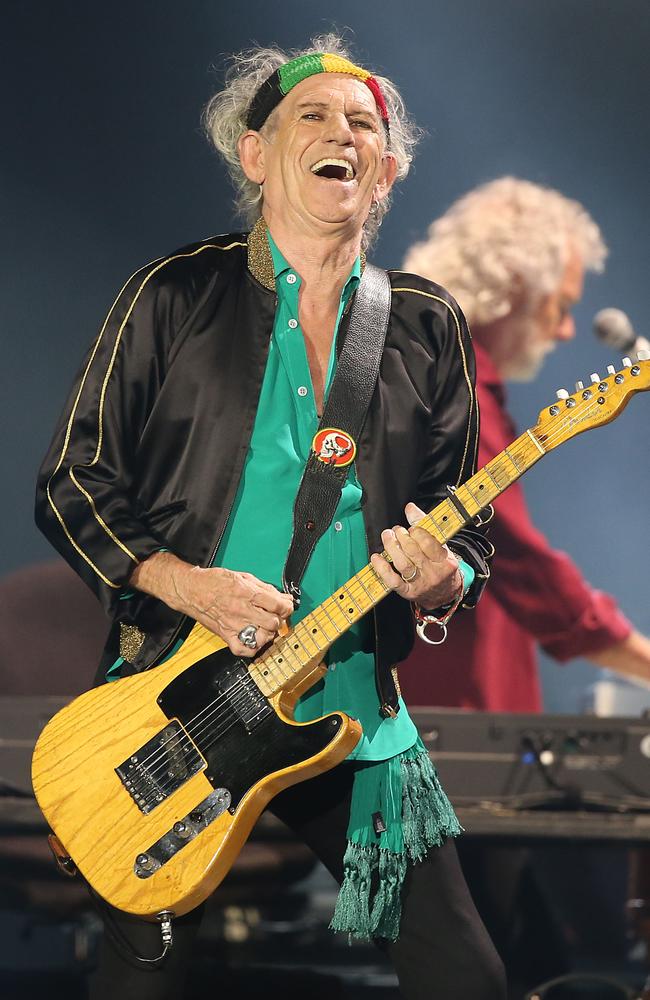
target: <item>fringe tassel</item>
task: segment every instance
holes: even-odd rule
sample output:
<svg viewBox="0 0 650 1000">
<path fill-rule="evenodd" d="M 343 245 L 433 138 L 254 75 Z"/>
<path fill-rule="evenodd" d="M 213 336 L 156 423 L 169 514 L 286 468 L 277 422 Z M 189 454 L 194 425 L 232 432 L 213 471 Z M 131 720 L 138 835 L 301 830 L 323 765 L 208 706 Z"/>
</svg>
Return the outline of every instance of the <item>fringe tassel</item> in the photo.
<svg viewBox="0 0 650 1000">
<path fill-rule="evenodd" d="M 401 913 L 401 891 L 409 862 L 422 861 L 430 848 L 440 846 L 447 837 L 458 835 L 462 830 L 423 745 L 419 742 L 401 758 L 403 850 L 398 852 L 381 847 L 381 835 L 377 843 L 368 843 L 368 830 L 355 832 L 358 839 L 367 841 L 363 844 L 349 838 L 344 858 L 344 878 L 337 899 L 330 927 L 333 931 L 343 931 L 362 939 L 377 937 L 393 940 L 398 938 Z"/>
<path fill-rule="evenodd" d="M 351 935 L 365 940 L 378 937 L 394 940 L 398 937 L 401 912 L 401 888 L 406 873 L 407 859 L 405 854 L 399 854 L 379 848 L 376 844 L 366 848 L 348 841 L 344 862 L 344 880 L 339 891 L 333 916 L 329 926 L 331 930 L 347 932 Z M 377 886 L 371 903 L 371 889 L 374 881 Z"/>
<path fill-rule="evenodd" d="M 363 847 L 349 841 L 344 857 L 344 879 L 339 891 L 330 928 L 337 931 L 346 931 L 355 936 L 364 939 L 371 938 L 370 897 L 372 869 L 376 868 L 378 848 L 374 846 Z"/>
<path fill-rule="evenodd" d="M 426 750 L 402 761 L 404 779 L 403 788 L 403 830 L 405 847 L 411 861 L 417 862 L 423 859 L 431 847 L 440 846 L 448 837 L 460 834 L 462 830 L 451 804 L 442 787 Z"/>
</svg>

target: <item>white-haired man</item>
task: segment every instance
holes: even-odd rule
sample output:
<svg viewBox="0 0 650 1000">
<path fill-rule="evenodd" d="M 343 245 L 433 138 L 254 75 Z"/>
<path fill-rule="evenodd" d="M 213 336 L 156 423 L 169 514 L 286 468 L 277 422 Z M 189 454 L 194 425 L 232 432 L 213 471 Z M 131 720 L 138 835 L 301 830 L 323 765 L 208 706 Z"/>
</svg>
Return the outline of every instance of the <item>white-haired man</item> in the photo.
<svg viewBox="0 0 650 1000">
<path fill-rule="evenodd" d="M 602 271 L 606 250 L 598 227 L 582 206 L 558 192 L 521 179 L 506 177 L 485 184 L 462 197 L 430 226 L 427 239 L 409 249 L 404 266 L 441 283 L 451 290 L 462 306 L 472 331 L 477 367 L 477 394 L 481 416 L 478 463 L 481 468 L 512 441 L 517 432 L 506 407 L 505 382 L 532 380 L 550 351 L 576 334 L 571 311 L 581 297 L 585 270 Z M 633 628 L 611 596 L 591 587 L 567 555 L 553 549 L 531 522 L 520 484 L 515 484 L 495 502 L 489 536 L 496 549 L 490 586 L 475 614 L 457 619 L 444 644 L 434 648 L 418 642 L 401 674 L 403 691 L 411 703 L 501 711 L 540 711 L 541 699 L 535 645 L 562 662 L 579 656 L 629 677 L 650 681 L 650 640 Z"/>
<path fill-rule="evenodd" d="M 303 598 L 293 623 L 318 606 L 371 559 L 371 581 L 388 595 L 377 606 L 374 630 L 364 618 L 347 631 L 330 618 L 341 637 L 331 646 L 326 677 L 303 696 L 296 715 L 305 722 L 337 708 L 360 720 L 364 732 L 349 762 L 275 797 L 270 807 L 309 844 L 342 885 L 332 926 L 384 943 L 407 998 L 495 1000 L 503 996 L 503 970 L 460 876 L 452 838 L 459 828 L 402 701 L 391 666 L 406 656 L 413 636 L 410 601 L 448 616 L 464 596 L 473 605 L 487 573 L 488 543 L 472 528 L 457 533 L 450 550 L 419 528 L 400 526 L 404 510 L 411 526 L 443 495 L 447 482 L 460 483 L 472 473 L 477 429 L 471 345 L 462 315 L 445 291 L 415 276 L 392 275 L 386 344 L 367 347 L 377 358 L 378 374 L 356 442 L 335 424 L 319 428 L 319 421 L 336 391 L 355 317 L 354 302 L 365 264 L 364 250 L 385 208 L 394 180 L 407 173 L 414 136 L 394 86 L 350 62 L 336 40 L 330 38 L 293 57 L 274 50 L 251 52 L 236 60 L 227 87 L 206 108 L 207 130 L 229 165 L 252 231 L 203 241 L 144 267 L 122 289 L 75 386 L 41 472 L 37 516 L 44 531 L 103 601 L 115 621 L 102 666 L 109 678 L 155 666 L 172 653 L 194 619 L 220 635 L 237 657 L 251 657 L 274 640 L 294 605 L 282 588 L 292 536 L 306 546 L 310 530 L 322 532 L 299 582 Z M 126 948 L 105 948 L 91 996 L 178 996 L 198 911 L 179 922 L 171 960 L 150 970 L 134 959 L 156 951 L 156 927 L 112 914 Z M 292 525 L 294 503 L 306 465 L 319 477 L 321 450 L 333 431 L 342 469 L 336 510 L 325 519 L 318 495 L 313 513 Z M 364 389 L 355 379 L 359 357 L 346 370 L 342 400 L 349 411 Z M 323 617 L 313 641 L 330 629 Z"/>
<path fill-rule="evenodd" d="M 502 177 L 470 191 L 431 224 L 426 239 L 409 249 L 404 266 L 444 284 L 459 300 L 471 328 L 477 364 L 477 394 L 481 416 L 478 463 L 481 468 L 514 439 L 518 433 L 507 410 L 505 381 L 533 379 L 549 351 L 576 335 L 571 310 L 581 297 L 585 272 L 602 270 L 606 250 L 600 231 L 582 205 L 551 189 L 513 177 Z M 650 640 L 633 628 L 611 596 L 591 587 L 567 555 L 552 548 L 530 519 L 521 485 L 515 484 L 496 501 L 488 535 L 495 546 L 490 585 L 474 614 L 455 619 L 444 644 L 433 646 L 418 642 L 400 673 L 403 693 L 411 704 L 507 712 L 538 712 L 542 706 L 536 654 L 537 644 L 559 662 L 580 656 L 632 679 L 650 680 Z M 471 891 L 513 978 L 526 987 L 567 970 L 566 946 L 541 887 L 555 868 L 567 882 L 575 875 L 556 853 L 540 878 L 529 875 L 544 860 L 539 853 L 532 859 L 524 852 L 463 840 L 459 854 Z"/>
</svg>

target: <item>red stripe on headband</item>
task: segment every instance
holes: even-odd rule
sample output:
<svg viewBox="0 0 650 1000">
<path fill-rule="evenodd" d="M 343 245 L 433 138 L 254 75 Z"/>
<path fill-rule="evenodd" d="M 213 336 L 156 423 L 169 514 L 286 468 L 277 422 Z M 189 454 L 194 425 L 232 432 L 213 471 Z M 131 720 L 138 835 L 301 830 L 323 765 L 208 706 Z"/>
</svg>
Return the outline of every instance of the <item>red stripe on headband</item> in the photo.
<svg viewBox="0 0 650 1000">
<path fill-rule="evenodd" d="M 368 86 L 372 93 L 383 120 L 388 123 L 389 119 L 388 112 L 382 92 L 377 81 L 373 76 L 368 76 L 364 82 Z"/>
</svg>

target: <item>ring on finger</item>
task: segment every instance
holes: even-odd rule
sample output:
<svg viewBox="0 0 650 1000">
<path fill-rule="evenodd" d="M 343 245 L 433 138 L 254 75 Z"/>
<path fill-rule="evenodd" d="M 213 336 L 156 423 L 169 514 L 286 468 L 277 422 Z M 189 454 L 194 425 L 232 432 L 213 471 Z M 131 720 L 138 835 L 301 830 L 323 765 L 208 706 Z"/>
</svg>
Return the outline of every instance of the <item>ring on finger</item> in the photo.
<svg viewBox="0 0 650 1000">
<path fill-rule="evenodd" d="M 412 572 L 409 576 L 405 576 L 402 572 L 400 575 L 404 582 L 408 584 L 414 580 L 417 576 L 419 571 L 418 567 L 414 565 L 412 571 Z"/>
<path fill-rule="evenodd" d="M 257 648 L 257 627 L 251 624 L 242 629 L 238 634 L 237 637 L 242 644 L 247 647 L 253 649 Z"/>
</svg>

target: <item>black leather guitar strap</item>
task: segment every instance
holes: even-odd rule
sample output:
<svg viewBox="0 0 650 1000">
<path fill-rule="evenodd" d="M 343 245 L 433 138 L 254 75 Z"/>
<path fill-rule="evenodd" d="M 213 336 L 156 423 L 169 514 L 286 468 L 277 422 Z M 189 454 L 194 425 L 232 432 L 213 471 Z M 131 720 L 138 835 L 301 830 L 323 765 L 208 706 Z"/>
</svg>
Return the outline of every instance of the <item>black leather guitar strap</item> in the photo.
<svg viewBox="0 0 650 1000">
<path fill-rule="evenodd" d="M 292 596 L 296 607 L 300 604 L 300 583 L 315 546 L 334 516 L 376 384 L 388 326 L 391 301 L 391 288 L 387 273 L 374 265 L 366 264 L 353 304 L 348 331 L 314 443 L 304 471 L 294 505 L 293 535 L 283 573 L 284 590 Z"/>
</svg>

